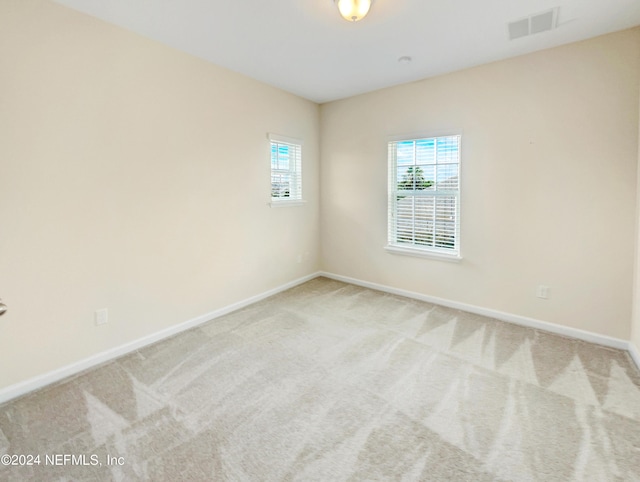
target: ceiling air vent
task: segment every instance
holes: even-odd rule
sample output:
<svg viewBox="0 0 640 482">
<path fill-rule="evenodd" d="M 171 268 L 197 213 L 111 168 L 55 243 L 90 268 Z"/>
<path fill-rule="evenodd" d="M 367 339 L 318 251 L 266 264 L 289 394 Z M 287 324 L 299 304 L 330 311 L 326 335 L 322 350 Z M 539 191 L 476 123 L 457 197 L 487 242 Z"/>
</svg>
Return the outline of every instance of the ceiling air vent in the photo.
<svg viewBox="0 0 640 482">
<path fill-rule="evenodd" d="M 557 26 L 557 18 L 558 8 L 553 8 L 553 9 L 518 20 L 508 23 L 508 27 L 509 39 L 512 40 L 542 32 L 549 31 Z"/>
</svg>

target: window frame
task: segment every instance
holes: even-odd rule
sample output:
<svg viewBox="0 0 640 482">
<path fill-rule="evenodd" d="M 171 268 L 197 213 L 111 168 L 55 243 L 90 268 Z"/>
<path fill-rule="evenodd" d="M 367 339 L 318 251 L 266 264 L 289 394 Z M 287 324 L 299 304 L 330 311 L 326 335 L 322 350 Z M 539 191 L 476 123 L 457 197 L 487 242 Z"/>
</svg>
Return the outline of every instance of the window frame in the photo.
<svg viewBox="0 0 640 482">
<path fill-rule="evenodd" d="M 303 141 L 299 139 L 268 133 L 267 137 L 269 141 L 270 170 L 271 188 L 270 207 L 298 206 L 307 203 L 303 198 L 303 172 L 302 168 L 303 146 Z M 294 154 L 293 159 L 289 160 L 289 169 L 274 169 L 272 153 L 274 144 L 277 146 L 284 145 L 293 150 Z M 289 190 L 290 196 L 273 197 L 273 185 L 275 173 L 289 175 Z"/>
<path fill-rule="evenodd" d="M 387 145 L 388 153 L 388 185 L 387 244 L 384 249 L 393 254 L 431 258 L 447 261 L 459 262 L 462 258 L 460 245 L 461 192 L 462 151 L 462 130 L 447 130 L 392 137 L 388 139 Z M 415 245 L 415 210 L 412 214 L 411 224 L 414 238 L 411 243 L 398 242 L 397 216 L 398 210 L 397 205 L 399 193 L 403 193 L 403 197 L 422 198 L 433 198 L 435 207 L 435 199 L 444 196 L 455 197 L 454 246 L 450 248 L 435 245 L 435 236 L 432 245 Z M 440 164 L 455 164 L 457 168 L 457 189 L 447 189 L 438 190 L 437 186 L 432 190 L 423 189 L 419 190 L 398 190 L 399 178 L 397 154 L 399 142 L 413 142 L 415 147 L 417 141 L 426 141 L 433 140 L 436 145 L 433 162 L 429 163 L 418 163 L 415 149 L 412 158 L 412 164 L 408 164 L 407 167 L 432 166 L 434 170 L 433 183 L 437 183 L 437 171 L 438 162 L 437 151 L 438 139 L 457 136 L 457 162 Z M 433 224 L 435 225 L 435 212 Z"/>
</svg>

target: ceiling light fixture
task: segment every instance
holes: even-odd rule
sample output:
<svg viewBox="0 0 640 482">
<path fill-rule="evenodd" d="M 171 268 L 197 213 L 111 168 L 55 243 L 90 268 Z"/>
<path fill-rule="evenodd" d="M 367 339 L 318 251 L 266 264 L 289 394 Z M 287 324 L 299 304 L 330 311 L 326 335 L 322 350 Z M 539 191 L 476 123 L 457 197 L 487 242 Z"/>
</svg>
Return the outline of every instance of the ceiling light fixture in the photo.
<svg viewBox="0 0 640 482">
<path fill-rule="evenodd" d="M 344 19 L 353 22 L 357 22 L 366 16 L 371 6 L 372 0 L 334 0 L 337 5 L 341 15 Z"/>
</svg>

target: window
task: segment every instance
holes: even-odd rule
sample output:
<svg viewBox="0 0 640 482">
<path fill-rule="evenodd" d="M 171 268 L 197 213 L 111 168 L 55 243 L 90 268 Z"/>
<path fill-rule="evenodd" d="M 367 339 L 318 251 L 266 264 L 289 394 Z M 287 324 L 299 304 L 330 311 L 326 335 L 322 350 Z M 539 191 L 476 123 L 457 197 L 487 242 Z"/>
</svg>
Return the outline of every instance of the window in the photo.
<svg viewBox="0 0 640 482">
<path fill-rule="evenodd" d="M 460 151 L 461 135 L 449 135 L 437 137 L 394 141 L 388 143 L 389 174 L 388 250 L 392 252 L 459 259 L 459 240 L 460 210 L 459 193 Z"/>
<path fill-rule="evenodd" d="M 272 205 L 280 203 L 302 202 L 302 141 L 269 134 L 269 138 L 271 147 L 271 195 Z"/>
</svg>

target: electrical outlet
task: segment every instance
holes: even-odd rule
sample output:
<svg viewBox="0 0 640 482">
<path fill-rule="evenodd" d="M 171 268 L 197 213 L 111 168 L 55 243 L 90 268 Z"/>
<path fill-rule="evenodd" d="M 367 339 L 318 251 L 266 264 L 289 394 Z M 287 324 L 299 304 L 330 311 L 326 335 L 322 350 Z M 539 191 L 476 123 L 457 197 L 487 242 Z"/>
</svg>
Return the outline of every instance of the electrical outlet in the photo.
<svg viewBox="0 0 640 482">
<path fill-rule="evenodd" d="M 302 254 L 298 254 L 296 259 L 298 264 L 300 264 L 302 261 Z"/>
<path fill-rule="evenodd" d="M 108 321 L 108 311 L 105 307 L 105 309 L 100 309 L 95 311 L 95 324 L 98 325 L 106 324 Z"/>
<path fill-rule="evenodd" d="M 549 286 L 543 285 L 539 285 L 536 292 L 536 296 L 541 299 L 548 299 L 550 294 L 550 290 Z"/>
</svg>

